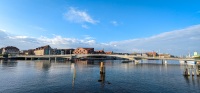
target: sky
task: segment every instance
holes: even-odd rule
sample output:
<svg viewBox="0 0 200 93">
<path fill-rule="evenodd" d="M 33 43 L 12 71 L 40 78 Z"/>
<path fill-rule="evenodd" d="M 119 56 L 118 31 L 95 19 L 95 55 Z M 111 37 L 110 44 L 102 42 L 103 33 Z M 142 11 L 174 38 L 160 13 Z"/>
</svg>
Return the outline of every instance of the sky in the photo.
<svg viewBox="0 0 200 93">
<path fill-rule="evenodd" d="M 92 47 L 96 50 L 103 50 L 108 51 L 129 53 L 138 52 L 150 52 L 154 51 L 160 53 L 167 53 L 179 56 L 191 54 L 195 51 L 200 52 L 200 0 L 0 0 L 0 47 L 11 46 L 17 46 L 20 50 L 31 49 L 46 45 L 49 45 L 53 48 L 67 48 L 88 47 Z"/>
</svg>

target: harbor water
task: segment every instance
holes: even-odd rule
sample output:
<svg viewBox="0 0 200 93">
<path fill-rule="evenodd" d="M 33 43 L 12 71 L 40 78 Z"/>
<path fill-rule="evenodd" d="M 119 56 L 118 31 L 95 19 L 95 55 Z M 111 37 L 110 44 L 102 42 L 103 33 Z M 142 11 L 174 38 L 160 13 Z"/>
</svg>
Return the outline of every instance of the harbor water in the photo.
<svg viewBox="0 0 200 93">
<path fill-rule="evenodd" d="M 183 76 L 185 65 L 180 63 L 179 61 L 168 60 L 164 65 L 161 60 L 144 60 L 137 62 L 122 63 L 123 60 L 88 60 L 72 62 L 70 61 L 57 61 L 51 60 L 51 62 L 47 60 L 23 61 L 19 61 L 15 60 L 7 61 L 0 60 L 0 93 L 200 93 L 200 77 L 196 76 Z M 100 74 L 100 66 L 101 62 L 104 62 L 105 70 L 105 74 Z"/>
</svg>

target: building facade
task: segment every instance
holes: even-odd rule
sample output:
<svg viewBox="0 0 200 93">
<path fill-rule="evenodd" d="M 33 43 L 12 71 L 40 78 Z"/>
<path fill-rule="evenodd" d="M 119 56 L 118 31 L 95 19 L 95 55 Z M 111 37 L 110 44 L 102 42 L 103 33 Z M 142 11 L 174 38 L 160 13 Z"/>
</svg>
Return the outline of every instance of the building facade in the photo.
<svg viewBox="0 0 200 93">
<path fill-rule="evenodd" d="M 9 46 L 1 48 L 1 54 L 6 54 L 13 55 L 17 55 L 21 52 L 20 51 L 17 47 L 12 46 Z"/>
<path fill-rule="evenodd" d="M 113 54 L 113 52 L 111 51 L 107 52 L 104 53 L 106 54 Z"/>
<path fill-rule="evenodd" d="M 147 53 L 148 57 L 155 57 L 159 55 L 155 52 L 147 52 L 146 55 Z"/>
<path fill-rule="evenodd" d="M 98 50 L 93 52 L 95 52 L 95 54 L 105 54 L 104 50 Z"/>
<path fill-rule="evenodd" d="M 166 58 L 175 57 L 169 54 L 159 54 L 159 57 L 162 58 Z"/>
<path fill-rule="evenodd" d="M 52 53 L 52 48 L 48 45 L 44 46 L 42 46 L 35 49 L 34 52 L 35 55 L 51 55 L 52 54 L 51 51 Z"/>
<path fill-rule="evenodd" d="M 93 54 L 94 52 L 94 48 L 78 48 L 74 50 L 73 53 L 76 54 Z"/>
<path fill-rule="evenodd" d="M 52 49 L 52 54 L 55 55 L 60 55 L 73 54 L 74 49 L 60 49 L 54 48 L 56 49 Z"/>
<path fill-rule="evenodd" d="M 0 48 L 0 56 L 2 53 L 2 49 L 4 48 Z"/>
</svg>

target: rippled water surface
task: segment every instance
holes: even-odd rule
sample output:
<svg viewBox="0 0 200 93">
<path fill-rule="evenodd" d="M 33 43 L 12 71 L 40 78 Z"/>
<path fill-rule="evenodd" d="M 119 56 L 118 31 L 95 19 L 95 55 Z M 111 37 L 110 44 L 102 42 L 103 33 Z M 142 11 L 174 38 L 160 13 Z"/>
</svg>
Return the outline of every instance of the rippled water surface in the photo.
<svg viewBox="0 0 200 93">
<path fill-rule="evenodd" d="M 122 63 L 122 60 L 104 60 L 84 61 L 80 61 L 73 63 L 69 61 L 62 61 L 58 62 L 52 61 L 51 62 L 42 60 L 38 61 L 4 61 L 0 60 L 0 93 L 45 93 L 43 92 L 50 93 L 56 93 L 54 92 L 61 93 L 200 93 L 200 77 L 194 76 L 184 77 L 183 75 L 184 65 L 179 63 L 178 61 L 168 61 L 168 64 L 162 64 L 161 61 L 151 60 L 144 60 L 137 63 L 132 62 L 128 63 Z M 103 75 L 99 74 L 100 68 L 100 63 L 101 61 L 105 62 L 106 73 Z"/>
</svg>

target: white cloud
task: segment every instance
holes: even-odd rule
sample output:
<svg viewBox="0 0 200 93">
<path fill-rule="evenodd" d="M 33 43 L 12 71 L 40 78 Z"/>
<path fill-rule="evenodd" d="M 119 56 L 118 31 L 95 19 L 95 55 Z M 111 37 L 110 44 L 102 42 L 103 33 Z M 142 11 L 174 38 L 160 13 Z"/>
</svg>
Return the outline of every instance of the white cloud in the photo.
<svg viewBox="0 0 200 93">
<path fill-rule="evenodd" d="M 27 36 L 11 36 L 8 38 L 13 39 L 25 39 L 29 37 Z"/>
<path fill-rule="evenodd" d="M 111 21 L 111 24 L 115 26 L 118 26 L 119 25 L 117 21 Z"/>
<path fill-rule="evenodd" d="M 196 51 L 200 51 L 200 45 L 199 41 L 200 31 L 200 25 L 196 25 L 190 27 L 178 30 L 162 33 L 151 37 L 136 39 L 122 41 L 112 42 L 108 43 L 111 45 L 116 45 L 116 48 L 120 51 L 129 52 L 134 50 L 138 50 L 143 51 L 141 50 L 150 51 L 156 51 L 161 50 L 161 52 L 166 53 L 171 53 L 177 55 L 181 54 L 185 54 L 189 52 Z"/>
<path fill-rule="evenodd" d="M 94 41 L 95 38 L 88 35 L 84 35 L 84 39 L 88 40 L 93 39 Z"/>
<path fill-rule="evenodd" d="M 78 38 L 68 38 L 57 35 L 53 35 L 55 36 L 53 38 L 49 38 L 44 36 L 38 37 L 40 38 L 25 36 L 15 36 L 8 33 L 0 30 L 0 47 L 8 46 L 12 45 L 17 47 L 21 49 L 29 49 L 34 48 L 45 45 L 49 45 L 53 48 L 67 48 L 88 47 L 93 47 L 97 50 L 102 49 L 104 48 L 106 51 L 123 52 L 139 52 L 152 51 L 156 51 L 156 52 L 160 50 L 161 53 L 169 53 L 177 55 L 183 54 L 187 54 L 189 51 L 192 52 L 196 51 L 200 52 L 200 42 L 199 44 L 200 37 L 199 39 L 200 33 L 200 25 L 197 25 L 189 27 L 182 29 L 163 33 L 153 36 L 145 38 L 131 39 L 132 40 L 117 41 L 105 43 L 96 42 L 95 38 L 92 37 L 88 35 L 86 35 L 82 38 L 76 39 Z"/>
<path fill-rule="evenodd" d="M 88 29 L 90 28 L 86 25 L 82 25 L 83 28 Z"/>
<path fill-rule="evenodd" d="M 64 15 L 66 19 L 72 22 L 79 23 L 85 23 L 83 22 L 94 24 L 98 23 L 100 21 L 95 20 L 85 11 L 80 10 L 73 8 L 75 7 L 70 7 L 69 9 Z"/>
<path fill-rule="evenodd" d="M 5 32 L 7 31 L 4 29 L 0 29 L 0 31 Z"/>
</svg>

